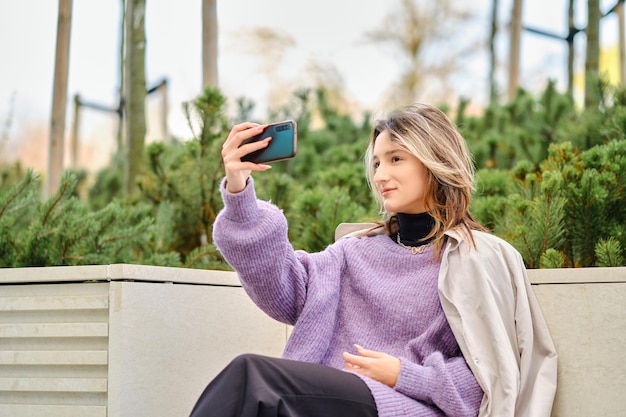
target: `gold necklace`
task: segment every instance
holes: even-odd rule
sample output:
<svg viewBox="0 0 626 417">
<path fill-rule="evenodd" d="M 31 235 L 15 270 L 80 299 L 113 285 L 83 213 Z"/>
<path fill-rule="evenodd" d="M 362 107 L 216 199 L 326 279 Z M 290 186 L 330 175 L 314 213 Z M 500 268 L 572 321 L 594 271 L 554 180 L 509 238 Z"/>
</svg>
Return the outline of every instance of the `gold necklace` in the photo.
<svg viewBox="0 0 626 417">
<path fill-rule="evenodd" d="M 413 255 L 417 254 L 421 254 L 425 251 L 426 247 L 430 245 L 433 242 L 419 246 L 410 246 L 406 245 L 401 242 L 400 234 L 398 231 L 397 236 L 397 241 L 398 245 L 411 251 Z"/>
</svg>

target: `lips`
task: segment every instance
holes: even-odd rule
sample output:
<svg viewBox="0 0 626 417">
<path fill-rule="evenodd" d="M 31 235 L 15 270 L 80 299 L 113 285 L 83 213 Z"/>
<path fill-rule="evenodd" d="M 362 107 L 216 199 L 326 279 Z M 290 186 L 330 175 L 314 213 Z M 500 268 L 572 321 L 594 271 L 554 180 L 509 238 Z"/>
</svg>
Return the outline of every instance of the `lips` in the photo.
<svg viewBox="0 0 626 417">
<path fill-rule="evenodd" d="M 385 188 L 381 191 L 381 195 L 384 197 L 385 197 L 391 193 L 393 190 L 394 192 L 394 188 Z"/>
</svg>

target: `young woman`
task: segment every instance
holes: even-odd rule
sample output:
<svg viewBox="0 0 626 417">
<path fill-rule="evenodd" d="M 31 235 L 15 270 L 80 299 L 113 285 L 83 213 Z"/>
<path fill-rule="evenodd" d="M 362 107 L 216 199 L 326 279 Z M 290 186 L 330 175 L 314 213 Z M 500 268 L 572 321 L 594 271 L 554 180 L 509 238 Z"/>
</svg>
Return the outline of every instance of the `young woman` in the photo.
<svg viewBox="0 0 626 417">
<path fill-rule="evenodd" d="M 233 127 L 222 149 L 226 175 L 222 190 L 225 206 L 214 224 L 214 239 L 226 260 L 235 268 L 249 297 L 272 318 L 294 326 L 282 359 L 247 354 L 237 358 L 207 386 L 192 412 L 192 417 L 223 416 L 342 416 L 503 416 L 549 417 L 556 388 L 556 352 L 529 283 L 521 256 L 506 242 L 485 232 L 468 212 L 473 185 L 473 165 L 464 139 L 444 113 L 428 105 L 414 105 L 396 112 L 376 124 L 366 153 L 367 177 L 377 199 L 381 202 L 383 221 L 377 226 L 341 239 L 320 253 L 295 252 L 287 239 L 287 222 L 279 207 L 256 199 L 251 171 L 264 171 L 271 167 L 240 161 L 243 155 L 267 146 L 269 140 L 239 147 L 243 140 L 261 132 L 264 127 L 247 122 Z"/>
</svg>

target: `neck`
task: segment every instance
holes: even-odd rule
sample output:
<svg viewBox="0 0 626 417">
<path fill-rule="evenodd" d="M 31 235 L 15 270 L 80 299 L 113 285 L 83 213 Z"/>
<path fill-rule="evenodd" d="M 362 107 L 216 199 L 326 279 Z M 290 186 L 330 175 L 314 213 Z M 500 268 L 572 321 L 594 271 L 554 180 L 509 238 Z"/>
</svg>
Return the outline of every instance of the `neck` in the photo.
<svg viewBox="0 0 626 417">
<path fill-rule="evenodd" d="M 424 240 L 424 239 L 431 231 L 434 226 L 434 220 L 431 215 L 425 212 L 424 213 L 414 214 L 397 213 L 398 220 L 400 240 L 403 244 L 413 246 L 419 246 L 430 242 L 432 239 Z"/>
</svg>

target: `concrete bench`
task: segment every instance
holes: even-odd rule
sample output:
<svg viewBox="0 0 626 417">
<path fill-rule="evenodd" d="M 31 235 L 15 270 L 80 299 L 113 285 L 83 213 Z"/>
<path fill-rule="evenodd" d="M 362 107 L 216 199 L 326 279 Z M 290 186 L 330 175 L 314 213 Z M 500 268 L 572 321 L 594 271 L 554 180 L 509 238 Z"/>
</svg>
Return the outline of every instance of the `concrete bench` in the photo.
<svg viewBox="0 0 626 417">
<path fill-rule="evenodd" d="M 133 265 L 0 269 L 0 416 L 93 417 L 186 416 L 207 382 L 238 354 L 248 352 L 279 356 L 288 336 L 289 328 L 268 318 L 252 304 L 239 284 L 235 273 Z M 553 417 L 621 416 L 626 414 L 626 268 L 588 268 L 584 269 L 530 270 L 529 275 L 559 352 L 559 384 Z"/>
</svg>

